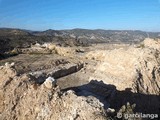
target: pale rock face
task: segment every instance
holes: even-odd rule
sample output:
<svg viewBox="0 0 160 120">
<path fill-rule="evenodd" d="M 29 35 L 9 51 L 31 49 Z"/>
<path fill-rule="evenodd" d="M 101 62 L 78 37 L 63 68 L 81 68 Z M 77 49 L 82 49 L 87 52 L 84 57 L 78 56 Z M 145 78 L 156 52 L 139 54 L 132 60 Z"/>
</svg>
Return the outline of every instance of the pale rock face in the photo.
<svg viewBox="0 0 160 120">
<path fill-rule="evenodd" d="M 123 49 L 116 49 L 108 51 L 103 50 L 99 51 L 93 51 L 89 52 L 86 56 L 88 59 L 92 59 L 97 60 L 97 66 L 96 64 L 94 75 L 90 76 L 90 80 L 94 79 L 98 80 L 102 80 L 107 84 L 112 84 L 116 86 L 118 90 L 125 90 L 125 88 L 131 88 L 134 90 L 133 91 L 146 93 L 153 94 L 158 94 L 160 91 L 159 92 L 160 84 L 160 75 L 158 71 L 159 71 L 160 59 L 160 49 L 157 49 L 160 45 L 158 42 L 153 40 L 148 39 L 144 41 L 145 45 L 148 45 L 148 47 L 141 48 L 129 47 L 127 50 Z"/>
<path fill-rule="evenodd" d="M 30 77 L 25 74 L 24 74 L 20 76 L 7 76 L 11 74 L 5 73 L 6 69 L 2 69 L 1 71 L 0 69 L 0 75 L 1 80 L 0 85 L 0 118 L 4 120 L 10 120 L 14 119 L 23 120 L 76 120 L 74 119 L 81 120 L 105 120 L 106 118 L 102 104 L 98 99 L 94 98 L 92 100 L 88 100 L 86 97 L 78 96 L 72 91 L 71 90 L 67 92 L 61 92 L 59 88 L 57 86 L 54 90 L 52 89 L 48 89 L 46 88 L 51 88 L 53 83 L 55 82 L 55 79 L 51 77 L 48 77 L 44 83 L 44 84 L 39 85 L 36 89 L 33 87 L 35 84 L 30 83 Z M 9 77 L 14 77 L 14 79 L 9 79 Z M 94 105 L 92 105 L 92 101 L 94 101 Z M 3 75 L 4 79 L 2 78 L 1 78 Z M 45 85 L 46 87 L 43 86 Z"/>
<path fill-rule="evenodd" d="M 56 86 L 56 81 L 53 77 L 49 77 L 45 80 L 44 84 L 46 88 L 51 89 Z"/>
<path fill-rule="evenodd" d="M 145 47 L 148 47 L 156 49 L 160 49 L 160 39 L 155 40 L 148 38 L 146 38 L 143 42 Z"/>
<path fill-rule="evenodd" d="M 10 68 L 15 66 L 15 63 L 13 61 L 11 64 L 7 62 L 6 61 L 5 66 L 6 68 Z"/>
<path fill-rule="evenodd" d="M 5 65 L 4 66 L 0 66 L 0 79 L 1 81 L 5 80 L 9 80 L 11 78 L 15 77 L 17 74 L 16 70 L 12 68 L 13 64 L 12 66 L 13 63 L 9 64 L 10 63 L 5 63 Z M 0 84 L 1 84 L 1 83 L 0 82 Z"/>
<path fill-rule="evenodd" d="M 15 63 L 13 62 L 9 65 L 11 65 L 11 67 L 15 66 Z"/>
<path fill-rule="evenodd" d="M 7 61 L 5 64 L 5 67 L 10 67 L 10 65 Z"/>
<path fill-rule="evenodd" d="M 48 47 L 49 50 L 55 51 L 56 54 L 63 56 L 69 56 L 75 53 L 76 52 L 69 47 L 61 47 L 57 46 L 54 44 L 49 44 Z"/>
<path fill-rule="evenodd" d="M 115 113 L 115 109 L 109 108 L 107 109 L 107 113 Z"/>
</svg>

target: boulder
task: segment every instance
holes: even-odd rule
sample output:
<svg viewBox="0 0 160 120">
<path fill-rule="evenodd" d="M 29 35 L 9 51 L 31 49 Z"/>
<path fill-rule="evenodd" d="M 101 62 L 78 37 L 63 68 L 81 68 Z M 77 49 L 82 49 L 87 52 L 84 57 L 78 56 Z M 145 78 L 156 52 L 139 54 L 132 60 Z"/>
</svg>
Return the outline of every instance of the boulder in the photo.
<svg viewBox="0 0 160 120">
<path fill-rule="evenodd" d="M 52 77 L 48 77 L 43 84 L 44 84 L 46 88 L 51 89 L 56 86 L 56 80 Z"/>
</svg>

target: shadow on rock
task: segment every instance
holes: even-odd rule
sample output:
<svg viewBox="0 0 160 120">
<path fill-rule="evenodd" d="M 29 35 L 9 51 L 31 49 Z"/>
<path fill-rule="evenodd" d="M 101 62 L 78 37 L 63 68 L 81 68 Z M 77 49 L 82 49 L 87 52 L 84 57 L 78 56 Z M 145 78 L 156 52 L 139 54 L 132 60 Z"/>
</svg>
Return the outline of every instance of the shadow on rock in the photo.
<svg viewBox="0 0 160 120">
<path fill-rule="evenodd" d="M 158 95 L 150 95 L 139 93 L 133 93 L 131 88 L 127 88 L 123 91 L 120 91 L 116 89 L 116 86 L 108 84 L 103 83 L 103 81 L 91 80 L 89 83 L 81 86 L 76 87 L 72 87 L 64 89 L 63 90 L 63 91 L 70 90 L 74 90 L 77 95 L 79 96 L 83 96 L 87 97 L 92 96 L 96 97 L 101 102 L 104 104 L 104 108 L 106 109 L 110 107 L 110 108 L 114 108 L 117 112 L 118 111 L 122 108 L 122 106 L 127 104 L 129 102 L 132 106 L 132 104 L 136 104 L 134 111 L 135 112 L 147 114 L 155 114 L 160 113 L 160 96 Z"/>
</svg>

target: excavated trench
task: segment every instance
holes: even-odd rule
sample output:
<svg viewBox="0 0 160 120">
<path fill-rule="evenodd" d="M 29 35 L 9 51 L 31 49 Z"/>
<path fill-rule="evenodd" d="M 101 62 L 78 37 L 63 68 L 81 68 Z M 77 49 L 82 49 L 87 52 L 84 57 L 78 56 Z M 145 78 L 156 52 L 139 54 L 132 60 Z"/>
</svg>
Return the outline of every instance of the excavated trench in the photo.
<svg viewBox="0 0 160 120">
<path fill-rule="evenodd" d="M 50 77 L 54 77 L 52 78 L 56 79 L 72 74 L 76 72 L 77 72 L 83 68 L 83 63 L 78 63 L 76 64 L 72 63 L 68 63 L 62 66 L 62 65 L 57 66 L 53 68 L 42 70 L 28 73 L 30 74 L 33 79 L 33 80 L 37 80 L 35 82 L 38 84 L 43 84 L 46 79 L 46 78 Z"/>
</svg>

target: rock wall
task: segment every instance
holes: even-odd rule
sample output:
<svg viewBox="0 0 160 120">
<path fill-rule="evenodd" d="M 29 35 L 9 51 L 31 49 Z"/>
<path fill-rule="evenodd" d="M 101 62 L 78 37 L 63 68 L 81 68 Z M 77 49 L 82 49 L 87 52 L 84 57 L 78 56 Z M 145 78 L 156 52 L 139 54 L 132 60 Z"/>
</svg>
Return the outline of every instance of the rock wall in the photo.
<svg viewBox="0 0 160 120">
<path fill-rule="evenodd" d="M 107 84 L 112 84 L 116 86 L 118 90 L 123 90 L 126 88 L 132 88 L 132 91 L 139 92 L 137 93 L 155 94 L 159 94 L 160 92 L 160 52 L 158 48 L 160 47 L 160 43 L 156 41 L 148 39 L 147 38 L 144 42 L 144 47 L 142 48 L 132 47 L 132 46 L 126 50 L 122 48 L 108 51 L 103 50 L 99 51 L 93 51 L 89 52 L 86 56 L 86 58 L 91 59 L 97 60 L 97 67 L 96 65 L 95 70 L 94 75 L 90 77 L 91 81 L 93 79 L 102 80 Z"/>
</svg>

